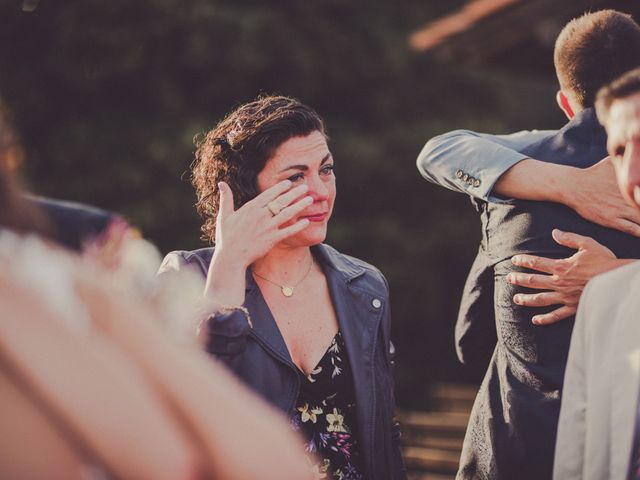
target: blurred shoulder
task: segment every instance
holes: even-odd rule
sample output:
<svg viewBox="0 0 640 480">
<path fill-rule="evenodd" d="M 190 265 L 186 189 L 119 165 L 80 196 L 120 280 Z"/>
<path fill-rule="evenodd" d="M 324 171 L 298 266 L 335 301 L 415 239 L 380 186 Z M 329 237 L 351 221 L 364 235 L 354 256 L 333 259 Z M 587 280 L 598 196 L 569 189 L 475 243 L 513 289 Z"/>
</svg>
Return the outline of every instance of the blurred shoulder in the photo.
<svg viewBox="0 0 640 480">
<path fill-rule="evenodd" d="M 594 316 L 609 315 L 618 310 L 619 306 L 640 294 L 640 261 L 637 261 L 615 269 L 595 277 L 587 284 L 581 300 L 581 306 L 585 309 L 585 313 L 592 313 Z"/>
<path fill-rule="evenodd" d="M 615 269 L 595 277 L 588 283 L 590 295 L 607 296 L 611 296 L 612 292 L 618 292 L 614 297 L 615 299 L 618 295 L 624 295 L 632 292 L 637 289 L 640 294 L 640 261 L 637 261 Z"/>
<path fill-rule="evenodd" d="M 208 247 L 190 251 L 182 250 L 172 251 L 166 255 L 158 271 L 158 275 L 161 275 L 182 270 L 186 267 L 196 270 L 203 275 L 206 276 L 211 259 L 214 251 L 213 247 Z"/>
</svg>

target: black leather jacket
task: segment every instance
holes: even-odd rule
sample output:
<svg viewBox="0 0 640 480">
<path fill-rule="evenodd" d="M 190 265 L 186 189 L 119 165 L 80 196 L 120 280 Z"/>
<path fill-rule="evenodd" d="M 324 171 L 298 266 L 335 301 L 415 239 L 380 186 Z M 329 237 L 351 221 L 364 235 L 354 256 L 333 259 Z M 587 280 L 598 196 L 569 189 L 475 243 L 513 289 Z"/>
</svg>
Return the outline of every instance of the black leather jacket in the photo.
<svg viewBox="0 0 640 480">
<path fill-rule="evenodd" d="M 406 478 L 399 444 L 400 430 L 394 419 L 394 399 L 391 367 L 390 316 L 388 287 L 385 278 L 376 268 L 360 260 L 341 254 L 328 245 L 312 246 L 312 252 L 324 271 L 353 372 L 357 408 L 358 434 L 368 480 L 393 480 Z M 212 336 L 208 349 L 263 398 L 287 414 L 294 408 L 300 386 L 299 377 L 280 332 L 264 299 L 251 274 L 247 270 L 247 286 L 244 306 L 249 310 L 253 323 L 253 330 L 249 327 L 244 315 L 237 313 L 215 315 L 209 326 Z M 183 251 L 168 253 L 158 274 L 163 275 L 189 265 L 206 275 L 213 252 L 212 247 L 189 252 Z"/>
</svg>

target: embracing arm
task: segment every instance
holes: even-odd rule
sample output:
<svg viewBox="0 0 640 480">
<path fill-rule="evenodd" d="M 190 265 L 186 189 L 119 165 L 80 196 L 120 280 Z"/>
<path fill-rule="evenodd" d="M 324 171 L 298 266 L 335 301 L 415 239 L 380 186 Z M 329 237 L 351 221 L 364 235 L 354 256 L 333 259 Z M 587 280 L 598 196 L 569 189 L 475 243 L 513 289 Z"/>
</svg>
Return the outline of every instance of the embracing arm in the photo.
<svg viewBox="0 0 640 480">
<path fill-rule="evenodd" d="M 464 130 L 458 130 L 432 138 L 424 147 L 418 158 L 418 168 L 426 180 L 485 201 L 499 203 L 509 199 L 514 199 L 560 203 L 570 208 L 587 220 L 602 226 L 615 229 L 636 236 L 640 236 L 640 214 L 628 205 L 618 190 L 613 167 L 608 157 L 590 167 L 583 169 L 529 158 L 518 152 L 524 147 L 553 133 L 549 131 L 521 132 L 509 135 L 487 135 Z"/>
<path fill-rule="evenodd" d="M 493 135 L 477 133 L 467 130 L 456 130 L 433 138 L 427 143 L 419 155 L 417 161 L 418 169 L 425 179 L 449 189 L 470 195 L 481 200 L 498 202 L 505 201 L 494 194 L 503 195 L 495 190 L 496 183 L 507 172 L 528 157 L 518 152 L 529 144 L 550 135 L 552 131 L 527 131 L 506 135 Z"/>
</svg>

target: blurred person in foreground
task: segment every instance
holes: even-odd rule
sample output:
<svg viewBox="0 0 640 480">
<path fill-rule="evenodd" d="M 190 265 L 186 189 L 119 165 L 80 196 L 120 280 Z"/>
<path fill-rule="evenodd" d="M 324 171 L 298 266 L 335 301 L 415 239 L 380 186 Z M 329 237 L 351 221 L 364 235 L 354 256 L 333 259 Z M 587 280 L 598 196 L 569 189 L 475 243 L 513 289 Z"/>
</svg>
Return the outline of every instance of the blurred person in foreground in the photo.
<svg viewBox="0 0 640 480">
<path fill-rule="evenodd" d="M 4 146 L 2 190 L 3 194 L 0 212 L 0 221 L 4 226 L 10 223 L 19 230 L 28 225 L 32 230 L 37 225 L 40 233 L 46 232 L 46 237 L 71 251 L 80 252 L 89 247 L 94 249 L 99 245 L 110 243 L 114 237 L 122 237 L 135 234 L 134 230 L 128 227 L 127 222 L 117 214 L 91 206 L 73 202 L 52 199 L 21 192 L 13 180 L 13 172 L 17 170 L 24 159 L 25 155 L 14 131 L 5 125 L 1 133 L 0 144 Z M 0 102 L 0 116 L 7 117 L 6 107 Z"/>
<path fill-rule="evenodd" d="M 298 441 L 277 412 L 259 400 L 221 367 L 212 363 L 195 342 L 194 326 L 198 311 L 184 307 L 185 299 L 200 295 L 203 282 L 185 273 L 165 292 L 156 292 L 145 278 L 152 278 L 157 267 L 155 251 L 140 249 L 140 243 L 119 242 L 120 253 L 102 249 L 101 256 L 73 254 L 57 245 L 52 239 L 45 216 L 20 192 L 15 179 L 16 155 L 22 154 L 4 109 L 0 108 L 0 307 L 0 478 L 94 479 L 139 478 L 176 480 L 202 478 L 296 480 L 312 477 Z M 105 261 L 104 255 L 115 255 L 120 262 Z M 205 306 L 208 312 L 217 309 L 214 300 Z"/>
<path fill-rule="evenodd" d="M 595 480 L 618 479 L 640 479 L 640 407 L 639 403 L 640 371 L 640 262 L 600 275 L 588 283 L 580 301 L 568 359 L 559 425 L 554 472 L 555 480 L 576 479 Z M 596 103 L 598 117 L 607 130 L 608 138 L 607 148 L 616 171 L 620 191 L 630 205 L 640 212 L 640 69 L 634 69 L 600 91 Z"/>
<path fill-rule="evenodd" d="M 289 97 L 266 96 L 235 109 L 199 142 L 193 169 L 193 181 L 198 197 L 197 208 L 204 218 L 203 235 L 216 247 L 170 253 L 163 262 L 160 277 L 170 276 L 172 272 L 194 268 L 206 281 L 204 296 L 217 299 L 231 310 L 245 309 L 254 323 L 228 321 L 216 313 L 208 320 L 209 350 L 255 391 L 289 417 L 292 428 L 306 437 L 307 451 L 319 457 L 315 469 L 322 479 L 405 479 L 399 444 L 399 427 L 394 421 L 394 400 L 391 361 L 389 294 L 385 277 L 374 267 L 323 244 L 336 197 L 335 162 L 329 149 L 323 122 L 314 110 Z"/>
<path fill-rule="evenodd" d="M 417 161 L 422 176 L 443 186 L 471 195 L 483 222 L 481 246 L 466 283 L 456 328 L 457 351 L 463 363 L 491 361 L 472 410 L 457 478 L 550 479 L 563 380 L 576 307 L 585 283 L 596 274 L 630 262 L 640 255 L 640 214 L 625 203 L 617 188 L 611 160 L 606 158 L 606 133 L 598 121 L 593 106 L 597 91 L 625 72 L 640 65 L 640 28 L 630 16 L 608 9 L 579 16 L 564 27 L 555 44 L 554 61 L 560 88 L 556 100 L 570 121 L 558 131 L 521 132 L 510 135 L 492 135 L 458 130 L 428 141 Z M 525 272 L 513 265 L 542 271 L 538 273 Z"/>
</svg>

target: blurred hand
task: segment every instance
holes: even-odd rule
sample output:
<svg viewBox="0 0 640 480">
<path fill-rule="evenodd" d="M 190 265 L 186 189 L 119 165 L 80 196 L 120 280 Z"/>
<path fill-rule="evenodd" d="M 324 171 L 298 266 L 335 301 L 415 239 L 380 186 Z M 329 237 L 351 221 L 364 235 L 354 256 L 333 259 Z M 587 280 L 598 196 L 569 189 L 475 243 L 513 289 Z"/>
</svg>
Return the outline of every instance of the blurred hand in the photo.
<svg viewBox="0 0 640 480">
<path fill-rule="evenodd" d="M 622 196 L 618 187 L 614 167 L 609 156 L 587 169 L 578 169 L 579 178 L 572 178 L 570 184 L 562 185 L 563 191 L 564 203 L 585 219 L 602 226 L 618 230 L 640 238 L 640 212 L 629 205 Z"/>
<path fill-rule="evenodd" d="M 576 313 L 579 300 L 586 283 L 594 276 L 629 262 L 624 260 L 618 260 L 612 251 L 589 237 L 583 236 L 554 229 L 552 235 L 555 241 L 561 245 L 578 250 L 573 256 L 565 259 L 552 259 L 531 255 L 516 255 L 511 259 L 514 265 L 542 272 L 542 274 L 512 272 L 507 275 L 507 281 L 512 284 L 533 289 L 547 290 L 541 293 L 529 294 L 518 294 L 514 296 L 514 302 L 519 305 L 531 307 L 539 307 L 555 305 L 561 305 L 558 309 L 548 313 L 534 316 L 532 322 L 538 325 L 548 325 L 570 317 Z"/>
</svg>

